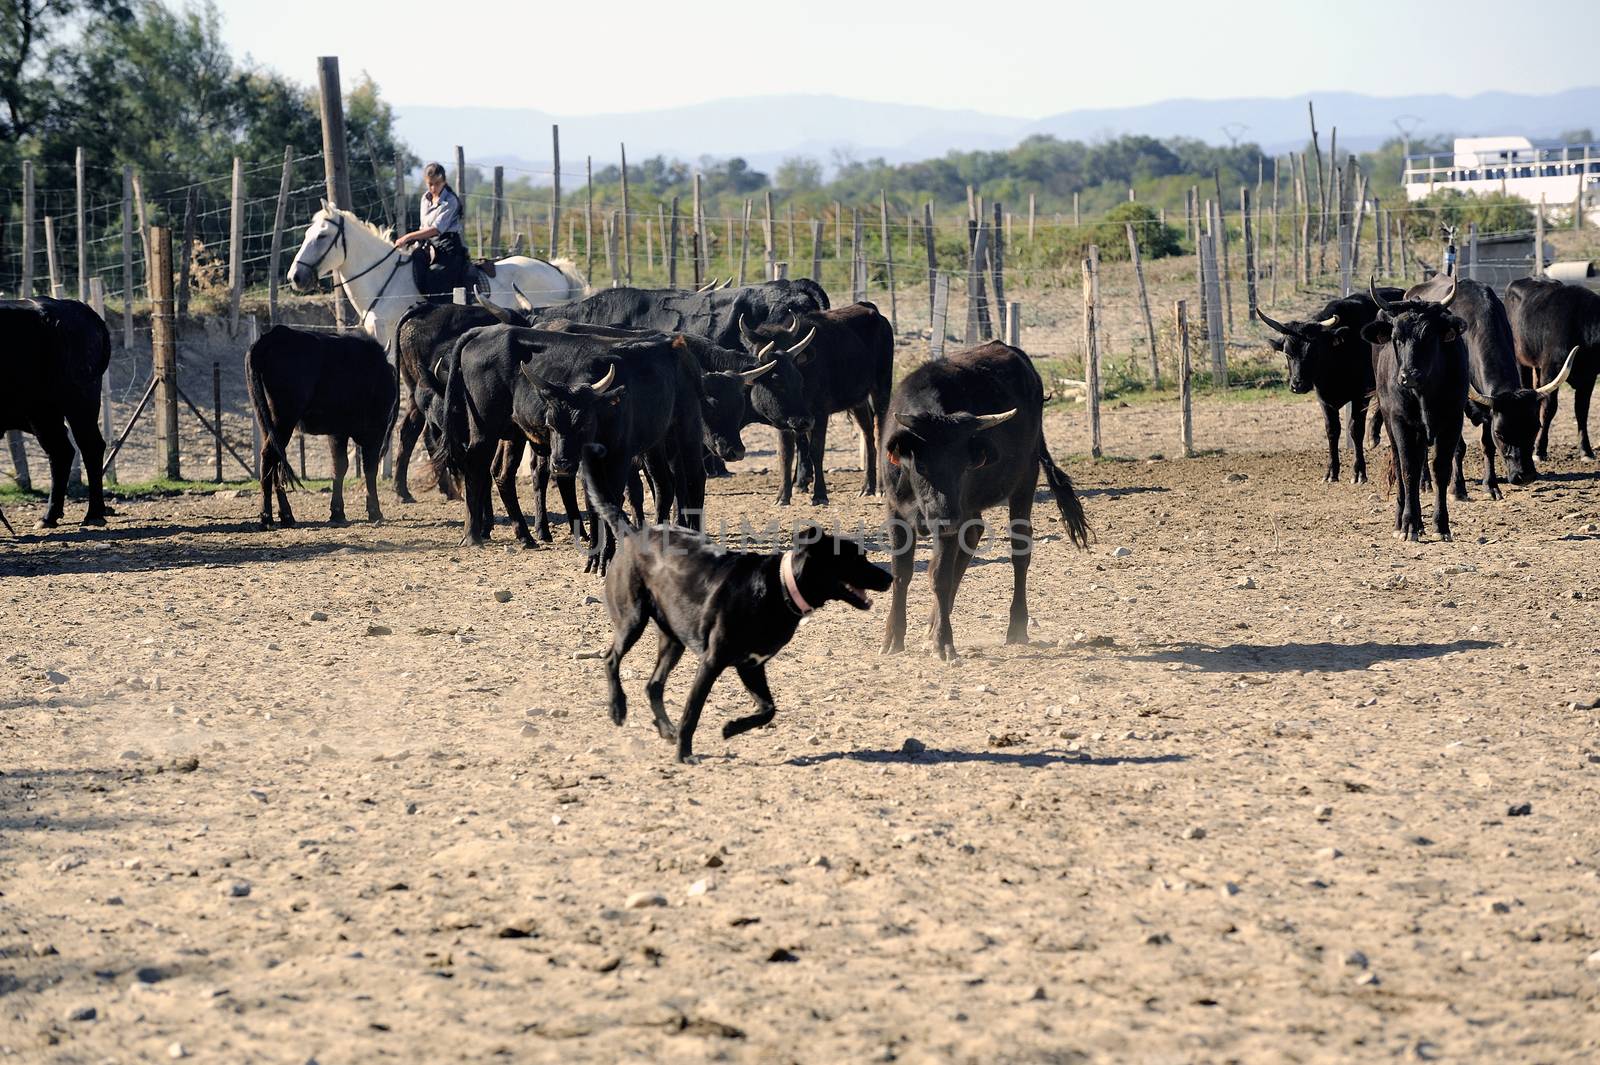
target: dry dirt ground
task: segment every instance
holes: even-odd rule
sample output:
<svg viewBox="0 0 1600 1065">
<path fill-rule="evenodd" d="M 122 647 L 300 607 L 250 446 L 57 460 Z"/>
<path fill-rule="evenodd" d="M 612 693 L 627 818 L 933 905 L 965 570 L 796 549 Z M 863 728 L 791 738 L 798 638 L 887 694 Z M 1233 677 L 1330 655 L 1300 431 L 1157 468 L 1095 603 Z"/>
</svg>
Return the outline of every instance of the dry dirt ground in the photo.
<svg viewBox="0 0 1600 1065">
<path fill-rule="evenodd" d="M 599 662 L 574 656 L 608 640 L 606 615 L 565 538 L 540 551 L 459 548 L 459 512 L 434 497 L 407 508 L 386 499 L 387 524 L 326 527 L 326 497 L 299 497 L 302 529 L 256 532 L 254 498 L 179 497 L 124 503 L 109 528 L 0 542 L 0 598 L 7 616 L 0 704 L 0 1056 L 54 1062 L 548 1061 L 1593 1061 L 1600 1052 L 1600 645 L 1596 466 L 1577 460 L 1565 419 L 1544 481 L 1455 506 L 1456 542 L 1396 543 L 1381 485 L 1323 485 L 1319 422 L 1304 399 L 1200 407 L 1201 459 L 1068 462 L 1099 540 L 1076 552 L 1049 520 L 1031 572 L 1035 643 L 1003 646 L 1011 568 L 995 546 L 969 572 L 954 619 L 960 662 L 877 654 L 885 612 L 826 608 L 769 667 L 781 712 L 774 727 L 724 742 L 717 727 L 748 704 L 731 676 L 712 694 L 693 766 L 679 766 L 640 712 L 650 639 L 624 665 L 635 714 L 620 731 L 603 714 Z M 732 479 L 712 482 L 711 519 L 789 520 L 776 508 L 766 440 Z M 1172 454 L 1171 406 L 1111 410 L 1105 435 L 1119 455 Z M 881 514 L 841 468 L 832 513 L 846 526 Z M 1081 414 L 1050 418 L 1057 457 L 1084 450 Z M 913 631 L 929 600 L 920 574 L 912 594 Z M 692 672 L 686 662 L 668 693 L 675 713 Z M 832 465 L 853 465 L 842 430 Z"/>
</svg>

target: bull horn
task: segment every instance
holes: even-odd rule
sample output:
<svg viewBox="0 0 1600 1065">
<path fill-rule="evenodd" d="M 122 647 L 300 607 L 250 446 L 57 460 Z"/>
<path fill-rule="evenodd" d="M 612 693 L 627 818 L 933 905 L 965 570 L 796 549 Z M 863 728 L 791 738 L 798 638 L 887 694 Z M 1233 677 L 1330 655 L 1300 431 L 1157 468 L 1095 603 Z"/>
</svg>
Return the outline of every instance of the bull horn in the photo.
<svg viewBox="0 0 1600 1065">
<path fill-rule="evenodd" d="M 734 283 L 734 277 L 730 275 L 724 283 L 719 287 L 722 289 L 726 289 L 732 287 Z"/>
<path fill-rule="evenodd" d="M 709 292 L 717 287 L 720 280 L 714 277 L 711 280 L 699 288 L 695 290 L 697 294 Z"/>
<path fill-rule="evenodd" d="M 1375 273 L 1369 278 L 1369 293 L 1380 311 L 1391 315 L 1397 313 L 1397 305 L 1386 301 L 1379 293 L 1376 287 Z"/>
<path fill-rule="evenodd" d="M 535 310 L 533 303 L 526 296 L 514 282 L 512 282 L 512 288 L 514 295 L 522 309 L 526 312 L 531 312 Z"/>
<path fill-rule="evenodd" d="M 895 421 L 910 435 L 919 440 L 924 439 L 917 431 L 914 425 L 897 412 L 893 416 Z"/>
<path fill-rule="evenodd" d="M 776 341 L 771 341 L 760 347 L 755 356 L 758 359 L 762 359 L 768 356 L 776 347 Z"/>
<path fill-rule="evenodd" d="M 613 362 L 608 368 L 607 373 L 597 382 L 592 386 L 592 390 L 596 395 L 603 394 L 612 384 L 614 380 L 616 372 L 616 364 Z"/>
<path fill-rule="evenodd" d="M 1326 329 L 1331 329 L 1337 326 L 1340 320 L 1337 313 L 1327 319 L 1316 323 L 1320 326 Z"/>
<path fill-rule="evenodd" d="M 785 332 L 790 335 L 797 334 L 799 326 L 799 320 L 797 314 L 792 314 L 790 322 L 785 328 Z"/>
<path fill-rule="evenodd" d="M 1007 411 L 998 413 L 975 416 L 974 421 L 979 431 L 992 428 L 1010 419 L 1016 415 L 1018 408 L 1014 408 Z"/>
<path fill-rule="evenodd" d="M 485 297 L 479 295 L 479 304 L 492 315 L 495 319 L 503 324 L 515 326 L 520 326 L 524 324 L 522 320 L 507 310 L 501 307 Z"/>
<path fill-rule="evenodd" d="M 1287 327 L 1273 319 L 1264 312 L 1258 308 L 1256 311 L 1256 315 L 1259 320 L 1275 331 L 1283 335 L 1294 336 L 1293 332 Z"/>
<path fill-rule="evenodd" d="M 1554 379 L 1546 384 L 1540 386 L 1535 390 L 1539 396 L 1548 396 L 1558 390 L 1562 383 L 1566 381 L 1570 373 L 1575 356 L 1581 345 L 1574 347 L 1570 352 L 1562 369 Z"/>
<path fill-rule="evenodd" d="M 792 357 L 796 356 L 802 352 L 812 341 L 815 337 L 817 332 L 814 326 L 809 333 L 801 340 L 787 349 L 786 353 Z"/>
<path fill-rule="evenodd" d="M 777 366 L 777 360 L 772 360 L 751 370 L 737 373 L 738 378 L 746 385 L 750 385 Z"/>
<path fill-rule="evenodd" d="M 1458 292 L 1459 288 L 1456 278 L 1452 274 L 1451 279 L 1451 287 L 1449 293 L 1437 304 L 1442 308 L 1448 308 L 1455 298 Z"/>
<path fill-rule="evenodd" d="M 748 347 L 756 347 L 760 344 L 759 340 L 748 328 L 745 315 L 741 313 L 738 320 L 738 326 L 741 339 L 744 344 Z"/>
<path fill-rule="evenodd" d="M 1492 409 L 1492 400 L 1476 390 L 1469 381 L 1467 388 L 1469 400 L 1481 407 L 1487 410 Z"/>
</svg>

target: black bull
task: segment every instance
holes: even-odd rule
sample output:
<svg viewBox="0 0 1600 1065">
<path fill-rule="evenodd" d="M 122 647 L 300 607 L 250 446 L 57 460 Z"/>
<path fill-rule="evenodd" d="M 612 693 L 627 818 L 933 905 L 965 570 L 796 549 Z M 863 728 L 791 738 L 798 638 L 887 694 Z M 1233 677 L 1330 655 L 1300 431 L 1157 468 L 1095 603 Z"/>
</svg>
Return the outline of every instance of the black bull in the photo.
<svg viewBox="0 0 1600 1065">
<path fill-rule="evenodd" d="M 285 487 L 297 481 L 284 449 L 297 426 L 305 434 L 329 436 L 333 467 L 330 521 L 337 523 L 345 521 L 343 483 L 348 466 L 348 445 L 352 437 L 362 449 L 368 520 L 381 521 L 376 484 L 379 460 L 393 424 L 398 402 L 394 373 L 381 347 L 367 336 L 337 336 L 277 326 L 261 336 L 245 355 L 247 389 L 263 436 L 261 455 L 262 524 L 272 524 L 272 494 L 275 487 L 283 526 L 295 524 Z"/>
<path fill-rule="evenodd" d="M 592 324 L 694 334 L 727 349 L 740 350 L 739 320 L 742 315 L 752 325 L 770 321 L 787 321 L 794 315 L 824 310 L 830 306 L 825 292 L 813 281 L 802 279 L 769 282 L 746 287 L 699 292 L 629 288 L 605 289 L 579 301 L 539 308 L 536 316 L 542 320 L 564 319 Z"/>
<path fill-rule="evenodd" d="M 1258 310 L 1260 320 L 1279 334 L 1269 342 L 1287 358 L 1290 390 L 1300 395 L 1314 390 L 1324 414 L 1329 460 L 1324 480 L 1332 484 L 1340 480 L 1340 411 L 1348 403 L 1354 462 L 1351 481 L 1362 484 L 1367 478 L 1364 444 L 1364 426 L 1374 382 L 1372 347 L 1361 337 L 1361 330 L 1377 316 L 1376 304 L 1368 293 L 1330 300 L 1314 318 L 1280 323 Z M 1380 293 L 1393 300 L 1403 295 L 1400 289 L 1380 289 Z"/>
<path fill-rule="evenodd" d="M 1594 458 L 1587 425 L 1590 402 L 1600 367 L 1600 293 L 1548 279 L 1525 278 L 1513 282 L 1507 288 L 1505 301 L 1515 340 L 1516 356 L 1526 385 L 1538 384 L 1543 397 L 1535 455 L 1542 460 L 1547 457 L 1549 432 L 1557 411 L 1559 388 L 1544 389 L 1563 375 L 1570 375 L 1580 450 L 1585 457 Z"/>
<path fill-rule="evenodd" d="M 33 433 L 50 460 L 51 488 L 46 512 L 37 525 L 42 528 L 55 527 L 63 516 L 66 487 L 70 475 L 74 440 L 81 453 L 90 496 L 82 525 L 104 525 L 106 510 L 103 497 L 101 469 L 105 446 L 99 423 L 101 381 L 110 359 L 110 335 L 102 319 L 89 307 L 76 301 L 41 298 L 32 300 L 0 301 L 0 367 L 6 383 L 0 390 L 0 432 L 15 429 Z"/>
<path fill-rule="evenodd" d="M 1032 548 L 1031 513 L 1041 466 L 1072 541 L 1086 547 L 1090 533 L 1070 480 L 1051 460 L 1042 431 L 1043 385 L 1026 353 L 994 341 L 919 366 L 902 381 L 890 400 L 888 434 L 883 446 L 887 463 L 887 507 L 892 539 L 894 588 L 883 644 L 885 653 L 904 650 L 907 593 L 918 535 L 929 535 L 933 543 L 929 574 L 935 601 L 929 624 L 940 657 L 952 660 L 956 656 L 950 621 L 956 593 L 981 537 L 983 509 L 1003 503 L 1008 505 L 1014 584 L 1006 642 L 1028 642 L 1026 579 Z"/>
</svg>

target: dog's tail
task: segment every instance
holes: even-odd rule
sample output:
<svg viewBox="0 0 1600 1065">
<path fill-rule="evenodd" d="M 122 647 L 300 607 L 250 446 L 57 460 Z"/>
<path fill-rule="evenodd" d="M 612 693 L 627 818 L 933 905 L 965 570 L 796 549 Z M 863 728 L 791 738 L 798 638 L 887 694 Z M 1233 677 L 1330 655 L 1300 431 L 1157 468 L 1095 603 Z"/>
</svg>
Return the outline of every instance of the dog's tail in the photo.
<svg viewBox="0 0 1600 1065">
<path fill-rule="evenodd" d="M 594 465 L 597 460 L 605 455 L 605 447 L 593 443 L 584 446 L 580 466 L 582 482 L 590 505 L 606 523 L 619 541 L 636 529 L 617 502 L 606 495 L 601 489 Z"/>
<path fill-rule="evenodd" d="M 268 450 L 273 460 L 274 470 L 270 473 L 263 469 L 263 479 L 275 475 L 279 487 L 299 487 L 301 483 L 275 434 L 274 424 L 269 408 L 262 374 L 257 358 L 258 341 L 246 354 L 245 365 L 247 390 L 255 416 Z"/>
<path fill-rule="evenodd" d="M 1055 498 L 1064 523 L 1074 544 L 1081 548 L 1087 548 L 1091 535 L 1080 500 L 1076 495 L 1070 478 L 1055 465 L 1047 447 L 1041 430 L 1038 448 L 1038 454 L 1046 481 Z"/>
</svg>

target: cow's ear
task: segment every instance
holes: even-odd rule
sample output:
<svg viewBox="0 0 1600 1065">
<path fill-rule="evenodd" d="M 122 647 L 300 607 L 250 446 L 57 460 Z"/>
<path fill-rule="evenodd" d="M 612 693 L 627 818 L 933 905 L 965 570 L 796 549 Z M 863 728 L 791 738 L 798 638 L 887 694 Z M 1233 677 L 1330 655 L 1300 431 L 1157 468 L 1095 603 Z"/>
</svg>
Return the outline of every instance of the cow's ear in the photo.
<svg viewBox="0 0 1600 1065">
<path fill-rule="evenodd" d="M 1361 337 L 1370 344 L 1382 346 L 1389 343 L 1392 338 L 1392 326 L 1389 322 L 1379 319 L 1364 325 L 1361 330 Z"/>
<path fill-rule="evenodd" d="M 1350 326 L 1338 326 L 1328 332 L 1334 344 L 1343 344 L 1348 340 L 1351 330 Z"/>
<path fill-rule="evenodd" d="M 546 350 L 546 346 L 543 342 L 529 341 L 522 341 L 517 344 L 517 356 L 519 361 L 523 363 L 529 362 L 534 354 L 541 353 Z"/>
<path fill-rule="evenodd" d="M 1284 349 L 1285 345 L 1285 339 L 1281 336 L 1273 336 L 1268 339 L 1269 345 L 1275 350 L 1281 353 Z"/>
<path fill-rule="evenodd" d="M 885 454 L 890 464 L 896 466 L 900 465 L 903 458 L 912 451 L 911 442 L 913 438 L 911 433 L 902 429 L 895 432 L 885 441 L 884 448 Z"/>
<path fill-rule="evenodd" d="M 1444 343 L 1453 343 L 1463 335 L 1467 327 L 1466 321 L 1458 316 L 1450 315 L 1445 320 L 1446 329 L 1442 338 Z"/>
<path fill-rule="evenodd" d="M 614 406 L 625 396 L 627 387 L 626 385 L 615 385 L 610 388 L 602 395 L 605 400 Z"/>
<path fill-rule="evenodd" d="M 986 437 L 979 435 L 969 439 L 969 465 L 973 468 L 980 468 L 998 460 L 998 454 L 994 446 L 987 441 Z"/>
</svg>

